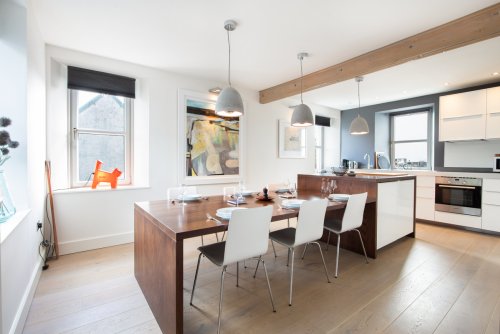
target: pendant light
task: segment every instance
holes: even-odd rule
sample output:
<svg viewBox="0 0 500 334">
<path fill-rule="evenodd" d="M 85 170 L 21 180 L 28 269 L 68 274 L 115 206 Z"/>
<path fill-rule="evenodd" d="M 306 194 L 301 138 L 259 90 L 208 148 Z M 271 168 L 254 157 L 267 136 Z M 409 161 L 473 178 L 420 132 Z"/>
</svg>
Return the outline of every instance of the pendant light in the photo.
<svg viewBox="0 0 500 334">
<path fill-rule="evenodd" d="M 297 105 L 294 109 L 292 115 L 291 122 L 292 126 L 299 127 L 305 127 L 310 126 L 314 124 L 313 115 L 311 110 L 308 106 L 303 103 L 303 71 L 302 64 L 303 58 L 308 56 L 308 53 L 299 53 L 296 57 L 300 60 L 301 76 L 300 82 L 301 86 L 301 91 L 300 95 L 301 99 L 301 104 Z"/>
<path fill-rule="evenodd" d="M 360 82 L 363 81 L 363 77 L 359 76 L 361 77 L 356 77 L 355 80 L 357 82 L 358 88 L 358 116 L 351 122 L 350 129 L 350 134 L 353 135 L 364 135 L 369 133 L 369 127 L 367 122 L 365 118 L 361 117 L 359 113 L 360 107 Z"/>
<path fill-rule="evenodd" d="M 215 108 L 215 113 L 220 116 L 227 117 L 237 117 L 242 116 L 244 112 L 243 103 L 241 96 L 238 91 L 231 86 L 231 52 L 230 37 L 229 32 L 235 30 L 236 26 L 236 22 L 233 20 L 228 20 L 224 22 L 224 27 L 227 32 L 228 48 L 229 53 L 228 72 L 228 81 L 229 87 L 224 88 L 220 93 L 217 100 Z"/>
</svg>

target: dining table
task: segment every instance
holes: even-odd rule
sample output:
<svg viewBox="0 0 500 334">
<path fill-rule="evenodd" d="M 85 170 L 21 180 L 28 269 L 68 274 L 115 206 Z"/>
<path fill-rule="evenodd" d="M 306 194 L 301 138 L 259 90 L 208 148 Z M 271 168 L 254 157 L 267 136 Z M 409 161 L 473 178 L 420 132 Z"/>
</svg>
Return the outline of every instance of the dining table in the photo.
<svg viewBox="0 0 500 334">
<path fill-rule="evenodd" d="M 183 333 L 183 281 L 184 269 L 183 262 L 184 240 L 186 239 L 225 231 L 230 221 L 222 219 L 207 219 L 207 213 L 216 218 L 217 209 L 234 206 L 227 203 L 228 198 L 223 196 L 207 196 L 196 200 L 183 202 L 176 200 L 172 201 L 162 200 L 134 203 L 134 273 L 138 283 L 163 333 Z M 261 200 L 255 195 L 246 197 L 246 204 L 240 204 L 241 207 L 250 208 L 264 206 L 273 206 L 272 222 L 297 217 L 299 210 L 285 208 L 280 194 L 269 192 L 269 201 Z M 346 202 L 329 201 L 325 219 L 341 218 Z M 369 199 L 365 208 L 364 223 L 366 228 L 370 229 L 371 216 L 374 216 L 373 201 Z M 316 191 L 298 191 L 296 199 L 310 200 L 323 197 Z M 366 235 L 361 227 L 362 235 Z"/>
</svg>

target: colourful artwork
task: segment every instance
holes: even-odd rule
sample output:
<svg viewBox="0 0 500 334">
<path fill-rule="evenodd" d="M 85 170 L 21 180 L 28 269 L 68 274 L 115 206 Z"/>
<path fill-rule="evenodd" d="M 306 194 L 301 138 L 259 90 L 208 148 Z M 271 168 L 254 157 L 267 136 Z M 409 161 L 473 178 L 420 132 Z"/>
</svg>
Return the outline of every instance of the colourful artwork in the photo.
<svg viewBox="0 0 500 334">
<path fill-rule="evenodd" d="M 186 176 L 239 175 L 239 118 L 224 118 L 215 115 L 213 104 L 187 99 L 186 130 L 187 149 L 186 156 Z"/>
</svg>

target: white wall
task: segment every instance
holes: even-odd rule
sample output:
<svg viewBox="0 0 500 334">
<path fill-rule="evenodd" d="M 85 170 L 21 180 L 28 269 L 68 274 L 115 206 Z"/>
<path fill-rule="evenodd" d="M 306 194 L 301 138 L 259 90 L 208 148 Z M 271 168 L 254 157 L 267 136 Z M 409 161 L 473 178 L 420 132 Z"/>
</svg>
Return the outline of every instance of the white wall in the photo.
<svg viewBox="0 0 500 334">
<path fill-rule="evenodd" d="M 66 96 L 64 85 L 64 65 L 74 65 L 133 77 L 137 79 L 138 91 L 135 107 L 135 118 L 142 120 L 141 124 L 135 124 L 134 135 L 148 138 L 142 147 L 135 143 L 135 153 L 146 152 L 148 176 L 142 175 L 143 182 L 139 182 L 140 189 L 122 187 L 114 191 L 73 190 L 55 192 L 56 217 L 62 254 L 133 241 L 133 202 L 166 198 L 166 189 L 178 185 L 178 166 L 177 149 L 178 145 L 177 116 L 178 89 L 202 92 L 214 86 L 223 86 L 223 83 L 183 76 L 160 70 L 73 51 L 53 46 L 47 46 L 48 91 L 47 156 L 52 162 L 55 188 L 68 188 L 67 167 L 67 123 Z M 295 178 L 297 173 L 314 172 L 314 146 L 313 129 L 308 129 L 308 157 L 304 159 L 278 159 L 278 119 L 290 119 L 291 111 L 286 104 L 279 102 L 262 105 L 258 102 L 258 94 L 237 87 L 242 94 L 246 108 L 242 123 L 247 137 L 242 139 L 245 165 L 244 182 L 250 187 L 261 187 L 267 183 L 285 182 L 287 178 Z M 339 111 L 312 106 L 313 111 L 326 116 L 340 118 Z M 199 186 L 200 193 L 209 194 L 221 193 L 222 185 Z M 331 151 L 339 160 L 339 146 Z M 340 121 L 335 122 L 338 139 Z"/>
<path fill-rule="evenodd" d="M 10 82 L 8 93 L 1 95 L 13 100 L 6 104 L 9 108 L 15 107 L 15 114 L 9 115 L 16 126 L 11 133 L 12 138 L 20 141 L 20 147 L 13 151 L 12 158 L 7 162 L 10 185 L 16 187 L 12 194 L 19 212 L 23 211 L 29 213 L 12 226 L 14 219 L 3 223 L 2 230 L 8 226 L 11 233 L 2 235 L 0 249 L 1 280 L 1 333 L 21 333 L 39 277 L 41 260 L 38 253 L 38 248 L 41 238 L 36 229 L 36 222 L 43 220 L 43 208 L 45 193 L 44 185 L 45 133 L 45 88 L 44 45 L 31 9 L 31 3 L 2 0 L 0 16 L 6 15 L 8 19 L 4 21 L 4 17 L 0 17 L 0 21 L 7 30 L 19 32 L 8 42 L 16 44 L 14 55 L 16 59 L 12 58 L 4 63 L 5 52 L 0 52 L 2 58 L 1 65 L 9 67 L 6 71 L 2 71 L 1 82 L 6 79 Z M 0 44 L 5 47 L 6 40 L 2 40 Z"/>
<path fill-rule="evenodd" d="M 488 141 L 453 142 L 445 142 L 444 161 L 444 167 L 479 168 L 493 168 L 493 159 L 495 154 L 500 154 L 500 140 L 492 140 Z"/>
</svg>

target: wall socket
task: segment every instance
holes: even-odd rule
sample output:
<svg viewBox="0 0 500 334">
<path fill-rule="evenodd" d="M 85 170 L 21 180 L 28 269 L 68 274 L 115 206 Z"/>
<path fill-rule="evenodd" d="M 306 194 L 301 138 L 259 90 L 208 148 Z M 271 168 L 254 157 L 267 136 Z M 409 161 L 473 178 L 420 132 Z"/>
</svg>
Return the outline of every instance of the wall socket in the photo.
<svg viewBox="0 0 500 334">
<path fill-rule="evenodd" d="M 42 224 L 39 220 L 36 224 L 37 224 L 37 231 L 41 229 L 42 228 Z"/>
</svg>

